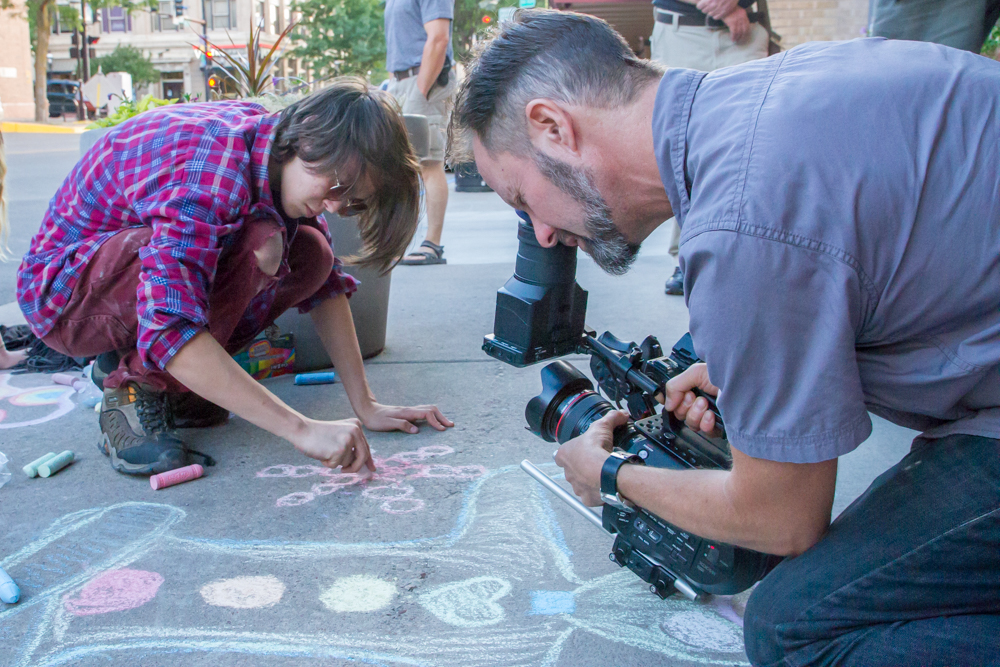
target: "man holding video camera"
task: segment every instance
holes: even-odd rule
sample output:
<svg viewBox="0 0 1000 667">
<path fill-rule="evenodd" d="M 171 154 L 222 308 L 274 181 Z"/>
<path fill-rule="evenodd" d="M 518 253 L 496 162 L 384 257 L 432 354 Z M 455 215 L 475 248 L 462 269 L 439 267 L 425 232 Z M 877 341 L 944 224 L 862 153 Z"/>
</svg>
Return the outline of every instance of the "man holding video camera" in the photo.
<svg viewBox="0 0 1000 667">
<path fill-rule="evenodd" d="M 877 40 L 807 44 L 775 57 L 709 74 L 677 68 L 664 74 L 655 64 L 638 60 L 608 24 L 585 15 L 521 10 L 483 49 L 459 91 L 455 122 L 471 133 L 479 173 L 507 202 L 530 216 L 540 245 L 579 245 L 610 274 L 626 272 L 645 237 L 674 214 L 682 228 L 680 256 L 696 351 L 705 360 L 666 384 L 664 402 L 688 426 L 711 433 L 716 418 L 694 389 L 717 395 L 732 450 L 732 470 L 680 470 L 627 465 L 618 468 L 617 493 L 692 534 L 789 557 L 760 583 L 749 601 L 744 625 L 748 656 L 757 665 L 995 664 L 1000 656 L 1000 359 L 1000 64 L 938 45 Z M 869 411 L 921 432 L 907 456 L 830 524 L 838 457 L 858 447 L 872 432 Z M 613 432 L 627 417 L 614 411 L 559 449 L 556 460 L 582 500 L 595 506 Z"/>
</svg>

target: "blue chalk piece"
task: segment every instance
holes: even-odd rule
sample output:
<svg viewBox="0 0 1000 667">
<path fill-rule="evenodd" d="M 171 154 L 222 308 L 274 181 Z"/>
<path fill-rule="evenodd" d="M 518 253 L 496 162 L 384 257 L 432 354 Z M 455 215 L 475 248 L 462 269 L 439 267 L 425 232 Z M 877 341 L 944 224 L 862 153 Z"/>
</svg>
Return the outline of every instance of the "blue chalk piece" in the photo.
<svg viewBox="0 0 1000 667">
<path fill-rule="evenodd" d="M 20 598 L 20 592 L 19 588 L 9 575 L 0 567 L 0 601 L 9 604 L 13 604 L 18 602 Z"/>
<path fill-rule="evenodd" d="M 575 598 L 573 592 L 567 591 L 553 591 L 540 590 L 531 592 L 531 599 L 532 605 L 528 615 L 546 615 L 573 614 L 575 611 Z"/>
<path fill-rule="evenodd" d="M 299 374 L 295 376 L 294 385 L 308 385 L 331 384 L 338 381 L 337 373 L 333 371 L 318 372 L 305 374 Z"/>
</svg>

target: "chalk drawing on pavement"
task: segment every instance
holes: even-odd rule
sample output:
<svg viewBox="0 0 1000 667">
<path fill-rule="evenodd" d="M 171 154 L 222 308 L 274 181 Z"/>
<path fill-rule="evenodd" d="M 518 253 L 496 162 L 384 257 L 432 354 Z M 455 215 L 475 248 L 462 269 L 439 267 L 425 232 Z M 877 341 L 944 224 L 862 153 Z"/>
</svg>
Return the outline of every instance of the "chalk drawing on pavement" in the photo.
<svg viewBox="0 0 1000 667">
<path fill-rule="evenodd" d="M 213 606 L 226 607 L 237 609 L 256 609 L 274 606 L 280 601 L 286 590 L 285 584 L 273 575 L 265 576 L 243 576 L 215 581 L 205 585 L 200 590 L 200 594 L 206 603 Z"/>
<path fill-rule="evenodd" d="M 65 596 L 64 603 L 66 610 L 73 615 L 82 616 L 134 609 L 151 601 L 164 581 L 162 576 L 155 572 L 123 568 L 105 572 L 89 582 L 74 596 Z"/>
<path fill-rule="evenodd" d="M 335 612 L 369 612 L 381 610 L 389 606 L 397 593 L 396 587 L 393 583 L 367 575 L 354 575 L 336 580 L 333 585 L 321 594 L 320 599 L 324 606 L 328 609 Z"/>
<path fill-rule="evenodd" d="M 0 373 L 0 401 L 8 404 L 7 409 L 0 409 L 0 429 L 6 429 L 38 425 L 60 417 L 72 411 L 76 405 L 71 398 L 75 394 L 74 388 L 55 384 L 26 388 L 14 387 L 10 382 L 12 375 L 8 373 Z M 24 413 L 23 418 L 16 418 L 17 413 Z M 9 406 L 22 409 L 13 411 Z M 12 416 L 18 420 L 11 420 Z"/>
<path fill-rule="evenodd" d="M 416 491 L 412 480 L 449 478 L 459 480 L 473 480 L 483 476 L 487 469 L 480 465 L 453 466 L 439 463 L 425 463 L 428 459 L 450 455 L 455 452 L 451 447 L 439 446 L 423 446 L 419 450 L 400 452 L 384 459 L 373 454 L 377 470 L 374 474 L 345 473 L 318 465 L 274 465 L 257 472 L 257 478 L 300 478 L 317 477 L 322 480 L 312 485 L 309 491 L 297 491 L 278 498 L 275 504 L 280 507 L 297 506 L 312 502 L 321 496 L 332 494 L 359 486 L 363 498 L 380 501 L 379 508 L 388 514 L 407 514 L 425 509 L 426 501 L 414 495 Z"/>
<path fill-rule="evenodd" d="M 595 575 L 578 573 L 559 520 L 574 515 L 554 505 L 547 492 L 513 467 L 488 472 L 471 483 L 447 531 L 435 537 L 385 542 L 362 542 L 223 539 L 199 535 L 199 526 L 181 508 L 155 503 L 125 503 L 73 513 L 54 522 L 41 536 L 0 563 L 22 586 L 22 603 L 0 610 L 0 631 L 6 643 L 0 664 L 14 667 L 87 666 L 148 656 L 150 664 L 171 653 L 214 655 L 223 660 L 309 659 L 324 665 L 336 660 L 396 666 L 477 667 L 520 665 L 551 667 L 559 664 L 572 636 L 583 635 L 635 653 L 646 664 L 695 665 L 747 664 L 739 639 L 740 627 L 719 610 L 728 604 L 722 599 L 701 605 L 674 598 L 659 600 L 631 573 L 606 564 Z M 84 599 L 83 591 L 113 570 L 163 571 L 164 564 L 184 575 L 185 582 L 172 582 L 171 595 L 158 594 L 132 611 L 77 616 L 64 601 Z M 201 625 L 190 622 L 192 594 L 212 585 L 239 580 L 249 567 L 265 571 L 273 602 L 265 615 L 240 612 L 241 626 Z M 392 632 L 372 632 L 371 614 L 404 614 L 408 622 L 392 625 Z M 587 551 L 609 549 L 611 540 L 595 531 Z M 409 573 L 410 582 L 394 579 L 393 571 Z"/>
</svg>

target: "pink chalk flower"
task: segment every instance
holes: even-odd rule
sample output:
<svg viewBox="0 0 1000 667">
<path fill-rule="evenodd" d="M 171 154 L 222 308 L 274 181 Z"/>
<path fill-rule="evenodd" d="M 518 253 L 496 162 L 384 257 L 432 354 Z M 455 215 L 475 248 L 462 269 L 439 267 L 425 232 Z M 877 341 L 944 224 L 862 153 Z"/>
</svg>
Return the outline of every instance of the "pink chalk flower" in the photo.
<svg viewBox="0 0 1000 667">
<path fill-rule="evenodd" d="M 77 616 L 81 616 L 128 610 L 142 606 L 154 598 L 164 580 L 160 574 L 154 572 L 129 569 L 119 569 L 105 572 L 89 582 L 73 598 L 68 595 L 64 598 L 64 605 L 67 611 Z"/>
</svg>

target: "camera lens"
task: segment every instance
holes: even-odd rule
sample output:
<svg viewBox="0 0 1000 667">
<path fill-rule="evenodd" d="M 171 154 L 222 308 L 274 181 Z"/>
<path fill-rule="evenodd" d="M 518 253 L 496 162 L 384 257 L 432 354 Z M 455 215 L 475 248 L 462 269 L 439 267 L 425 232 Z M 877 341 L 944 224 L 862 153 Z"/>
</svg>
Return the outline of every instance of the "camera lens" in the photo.
<svg viewBox="0 0 1000 667">
<path fill-rule="evenodd" d="M 541 393 L 530 400 L 526 408 L 525 414 L 530 430 L 547 441 L 563 443 L 585 432 L 592 423 L 613 409 L 610 403 L 594 391 L 592 382 L 572 365 L 564 361 L 557 361 L 546 366 L 541 373 L 543 389 Z"/>
</svg>

